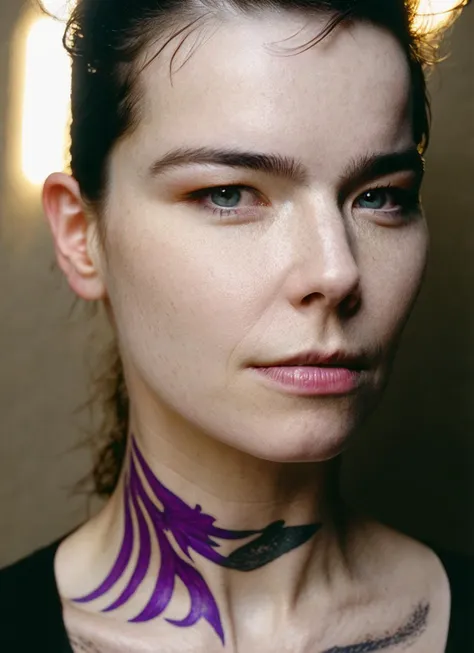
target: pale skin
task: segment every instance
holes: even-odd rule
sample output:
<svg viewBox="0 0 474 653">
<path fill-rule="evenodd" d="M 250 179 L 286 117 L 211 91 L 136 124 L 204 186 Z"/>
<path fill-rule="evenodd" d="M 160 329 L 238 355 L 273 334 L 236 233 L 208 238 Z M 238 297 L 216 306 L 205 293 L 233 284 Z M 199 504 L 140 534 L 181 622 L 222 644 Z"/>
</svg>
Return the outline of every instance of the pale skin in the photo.
<svg viewBox="0 0 474 653">
<path fill-rule="evenodd" d="M 388 33 L 363 23 L 344 29 L 319 46 L 294 56 L 280 56 L 268 45 L 298 34 L 284 45 L 294 48 L 322 29 L 323 18 L 270 13 L 249 17 L 229 15 L 202 25 L 200 43 L 186 63 L 169 78 L 172 45 L 142 73 L 141 115 L 138 127 L 116 146 L 111 157 L 104 240 L 99 237 L 96 218 L 86 211 L 75 179 L 54 173 L 45 184 L 44 205 L 53 233 L 58 261 L 76 295 L 88 301 L 105 301 L 121 346 L 131 402 L 131 428 L 156 476 L 190 505 L 200 504 L 226 528 L 246 530 L 283 518 L 289 524 L 325 522 L 319 537 L 268 566 L 244 576 L 197 559 L 196 566 L 205 577 L 221 610 L 226 637 L 225 651 L 319 653 L 394 634 L 408 622 L 418 604 L 430 605 L 426 624 L 404 647 L 412 653 L 443 653 L 449 621 L 449 586 L 440 562 L 426 547 L 369 520 L 351 515 L 344 545 L 324 507 L 325 485 L 331 462 L 383 391 L 398 338 L 418 293 L 426 263 L 428 236 L 424 217 L 417 207 L 401 215 L 394 195 L 384 194 L 377 211 L 359 198 L 371 189 L 389 186 L 417 192 L 421 179 L 414 163 L 365 180 L 355 174 L 356 161 L 413 150 L 409 70 L 400 47 Z M 74 605 L 70 599 L 92 590 L 108 572 L 120 545 L 123 509 L 120 488 L 101 513 L 64 542 L 56 558 L 56 573 L 73 650 L 95 652 L 222 651 L 222 646 L 204 622 L 184 632 L 159 619 L 143 624 L 126 623 L 144 597 L 107 616 L 92 607 Z M 299 397 L 270 387 L 249 368 L 255 363 L 268 363 L 308 350 L 363 352 L 369 362 L 358 391 L 341 396 Z M 189 163 L 164 168 L 155 163 L 177 148 L 202 148 L 251 152 L 293 159 L 304 174 L 296 177 L 217 164 Z M 244 187 L 234 214 L 216 215 L 211 197 L 189 198 L 196 190 L 226 186 Z M 177 592 L 172 608 L 178 613 L 186 597 Z M 370 650 L 402 650 L 396 644 Z"/>
</svg>

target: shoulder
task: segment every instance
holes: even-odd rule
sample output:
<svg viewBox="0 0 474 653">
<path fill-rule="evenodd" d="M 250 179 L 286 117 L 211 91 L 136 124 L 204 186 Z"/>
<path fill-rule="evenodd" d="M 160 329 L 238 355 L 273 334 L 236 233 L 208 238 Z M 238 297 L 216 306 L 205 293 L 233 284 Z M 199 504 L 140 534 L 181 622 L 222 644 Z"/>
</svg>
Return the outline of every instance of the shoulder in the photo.
<svg viewBox="0 0 474 653">
<path fill-rule="evenodd" d="M 360 552 L 359 557 L 362 561 L 361 567 L 367 569 L 367 573 L 374 577 L 390 579 L 396 588 L 400 584 L 400 589 L 412 587 L 431 595 L 442 595 L 447 596 L 449 601 L 449 584 L 447 572 L 439 557 L 430 546 L 379 522 L 368 519 L 361 519 L 358 523 L 355 542 L 356 549 Z"/>
<path fill-rule="evenodd" d="M 358 582 L 370 598 L 371 609 L 389 629 L 401 624 L 418 623 L 418 634 L 414 641 L 413 650 L 431 651 L 429 653 L 444 653 L 443 645 L 448 636 L 450 615 L 450 587 L 446 571 L 436 554 L 427 546 L 406 535 L 377 522 L 366 520 L 359 524 L 356 542 L 358 550 L 356 564 Z"/>
<path fill-rule="evenodd" d="M 23 651 L 37 650 L 40 642 L 52 653 L 64 650 L 61 643 L 63 638 L 61 605 L 56 586 L 54 570 L 54 560 L 59 542 L 40 550 L 0 571 L 0 650 L 8 650 L 7 645 L 14 646 L 14 650 L 23 653 Z"/>
<path fill-rule="evenodd" d="M 379 569 L 380 577 L 387 577 L 387 569 L 396 592 L 411 595 L 418 593 L 429 598 L 432 617 L 440 625 L 445 622 L 448 633 L 446 653 L 467 653 L 474 650 L 474 556 L 459 554 L 442 549 L 427 542 L 420 542 L 386 526 L 371 522 L 366 527 L 366 532 L 375 544 L 371 548 L 372 561 L 371 569 Z"/>
</svg>

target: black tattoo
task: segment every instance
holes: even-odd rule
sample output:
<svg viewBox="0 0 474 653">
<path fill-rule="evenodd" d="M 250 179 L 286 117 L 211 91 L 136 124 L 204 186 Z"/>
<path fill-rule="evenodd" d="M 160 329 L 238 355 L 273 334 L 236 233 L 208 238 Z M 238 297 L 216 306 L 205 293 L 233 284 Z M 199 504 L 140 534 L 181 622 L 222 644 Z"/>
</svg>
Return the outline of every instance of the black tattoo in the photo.
<svg viewBox="0 0 474 653">
<path fill-rule="evenodd" d="M 338 647 L 334 647 L 321 652 L 322 653 L 370 653 L 405 644 L 420 637 L 426 628 L 428 615 L 430 610 L 429 604 L 419 604 L 407 623 L 394 633 L 394 634 L 377 639 L 370 638 L 363 642 L 346 646 Z"/>
<path fill-rule="evenodd" d="M 285 522 L 281 520 L 273 523 L 264 529 L 261 535 L 249 543 L 237 549 L 221 562 L 221 566 L 242 571 L 252 571 L 266 565 L 303 544 L 310 539 L 320 528 L 320 524 L 313 524 L 291 527 L 285 526 Z"/>
</svg>

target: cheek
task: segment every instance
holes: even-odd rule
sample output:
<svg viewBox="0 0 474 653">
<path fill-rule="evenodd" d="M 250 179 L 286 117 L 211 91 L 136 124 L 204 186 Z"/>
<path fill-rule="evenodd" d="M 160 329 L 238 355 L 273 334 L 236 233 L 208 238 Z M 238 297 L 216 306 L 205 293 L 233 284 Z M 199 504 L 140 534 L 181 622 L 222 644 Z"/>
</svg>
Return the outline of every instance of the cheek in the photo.
<svg viewBox="0 0 474 653">
<path fill-rule="evenodd" d="M 367 310 L 374 319 L 373 326 L 377 325 L 381 340 L 393 338 L 404 326 L 419 292 L 425 271 L 429 244 L 428 234 L 425 222 L 421 222 L 394 238 L 395 232 L 387 230 L 377 246 L 366 252 L 363 258 L 363 280 Z"/>
<path fill-rule="evenodd" d="M 222 234 L 215 235 L 216 229 L 187 229 L 180 225 L 161 233 L 151 223 L 149 227 L 127 236 L 126 230 L 117 229 L 110 237 L 110 262 L 108 280 L 109 294 L 122 345 L 138 356 L 170 361 L 180 367 L 205 361 L 207 370 L 211 371 L 213 363 L 221 363 L 240 342 L 254 322 L 257 286 L 254 279 L 259 278 L 258 264 L 243 243 L 239 246 L 229 238 L 228 244 Z"/>
</svg>

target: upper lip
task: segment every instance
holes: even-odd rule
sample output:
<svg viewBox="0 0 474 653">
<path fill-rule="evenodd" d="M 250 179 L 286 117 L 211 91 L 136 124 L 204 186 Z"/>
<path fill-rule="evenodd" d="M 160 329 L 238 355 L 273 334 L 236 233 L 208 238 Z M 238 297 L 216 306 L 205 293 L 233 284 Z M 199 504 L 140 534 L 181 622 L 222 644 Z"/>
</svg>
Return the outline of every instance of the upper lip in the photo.
<svg viewBox="0 0 474 653">
<path fill-rule="evenodd" d="M 315 351 L 306 351 L 291 357 L 264 364 L 259 364 L 255 367 L 272 367 L 295 366 L 310 366 L 333 367 L 340 367 L 357 370 L 360 370 L 368 367 L 368 359 L 366 355 L 362 354 L 354 354 L 341 351 L 336 351 L 332 353 L 326 353 Z"/>
</svg>

